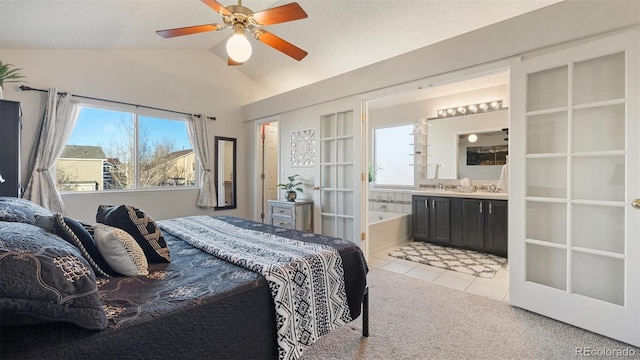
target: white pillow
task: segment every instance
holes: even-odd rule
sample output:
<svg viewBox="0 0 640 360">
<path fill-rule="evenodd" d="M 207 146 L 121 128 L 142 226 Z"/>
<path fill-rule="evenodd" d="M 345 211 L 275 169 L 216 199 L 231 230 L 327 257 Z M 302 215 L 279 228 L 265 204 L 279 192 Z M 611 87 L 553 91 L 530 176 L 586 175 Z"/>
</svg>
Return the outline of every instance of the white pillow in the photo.
<svg viewBox="0 0 640 360">
<path fill-rule="evenodd" d="M 141 247 L 132 236 L 122 229 L 98 223 L 93 225 L 94 229 L 94 240 L 98 249 L 106 261 L 114 270 L 123 275 L 127 276 L 148 275 L 148 262 Z"/>
</svg>

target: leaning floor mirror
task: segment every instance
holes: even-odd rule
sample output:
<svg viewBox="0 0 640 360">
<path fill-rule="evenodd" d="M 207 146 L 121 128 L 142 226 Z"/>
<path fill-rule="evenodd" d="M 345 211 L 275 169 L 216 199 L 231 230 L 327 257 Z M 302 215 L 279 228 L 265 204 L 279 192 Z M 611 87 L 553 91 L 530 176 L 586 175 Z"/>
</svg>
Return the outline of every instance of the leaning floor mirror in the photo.
<svg viewBox="0 0 640 360">
<path fill-rule="evenodd" d="M 217 203 L 215 210 L 234 209 L 237 207 L 236 198 L 236 138 L 222 137 L 216 136 L 214 140 L 215 146 L 215 176 Z"/>
</svg>

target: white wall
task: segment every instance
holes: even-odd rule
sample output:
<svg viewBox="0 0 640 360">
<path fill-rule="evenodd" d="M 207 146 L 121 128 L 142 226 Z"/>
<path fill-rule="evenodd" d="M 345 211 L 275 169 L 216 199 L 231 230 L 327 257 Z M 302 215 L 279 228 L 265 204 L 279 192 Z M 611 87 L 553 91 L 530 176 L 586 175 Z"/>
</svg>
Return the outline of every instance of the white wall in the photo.
<svg viewBox="0 0 640 360">
<path fill-rule="evenodd" d="M 264 95 L 264 90 L 239 72 L 228 68 L 225 62 L 207 50 L 30 50 L 0 49 L 0 59 L 23 69 L 29 87 L 45 89 L 53 87 L 76 94 L 174 110 L 190 113 L 202 113 L 217 117 L 216 121 L 210 123 L 210 145 L 213 150 L 214 135 L 238 138 L 238 159 L 246 158 L 244 132 L 241 126 L 241 106 Z M 197 190 L 118 192 L 63 195 L 70 216 L 86 222 L 94 222 L 98 204 L 116 204 L 127 203 L 141 208 L 157 219 L 204 213 L 213 214 L 213 210 L 203 210 L 196 207 Z M 26 174 L 29 156 L 44 109 L 47 94 L 33 91 L 20 91 L 17 84 L 5 84 L 5 99 L 20 101 L 23 113 L 22 151 L 21 170 Z M 215 212 L 243 216 L 251 211 L 243 191 L 238 192 L 238 209 Z M 239 163 L 238 190 L 246 186 L 245 168 Z"/>
<path fill-rule="evenodd" d="M 509 107 L 509 85 L 499 85 L 480 90 L 467 91 L 456 94 L 407 103 L 373 109 L 369 111 L 369 144 L 372 144 L 371 138 L 373 129 L 386 126 L 415 123 L 419 119 L 435 118 L 437 109 L 447 108 L 495 100 L 503 100 L 503 107 Z M 508 126 L 508 116 L 504 111 L 502 116 L 497 116 L 493 113 L 489 113 L 433 120 L 428 121 L 432 125 L 428 128 L 429 134 L 429 152 L 428 163 L 442 164 L 438 172 L 438 179 L 457 179 L 457 143 L 456 134 L 470 130 L 484 130 L 488 129 L 497 130 Z"/>
</svg>

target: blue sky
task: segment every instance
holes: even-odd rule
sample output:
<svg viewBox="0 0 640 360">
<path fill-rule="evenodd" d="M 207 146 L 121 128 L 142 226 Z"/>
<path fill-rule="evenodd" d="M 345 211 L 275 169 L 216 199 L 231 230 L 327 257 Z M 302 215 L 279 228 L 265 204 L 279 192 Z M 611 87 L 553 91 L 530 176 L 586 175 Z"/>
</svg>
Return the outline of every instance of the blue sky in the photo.
<svg viewBox="0 0 640 360">
<path fill-rule="evenodd" d="M 101 146 L 105 152 L 109 157 L 108 150 L 110 145 L 120 141 L 127 136 L 123 122 L 131 121 L 133 115 L 127 113 L 101 109 L 82 107 L 75 126 L 67 144 L 74 145 Z M 192 148 L 189 141 L 186 128 L 186 123 L 182 121 L 169 120 L 144 116 L 140 116 L 139 120 L 142 128 L 149 138 L 152 143 L 168 139 L 175 145 L 175 151 Z"/>
</svg>

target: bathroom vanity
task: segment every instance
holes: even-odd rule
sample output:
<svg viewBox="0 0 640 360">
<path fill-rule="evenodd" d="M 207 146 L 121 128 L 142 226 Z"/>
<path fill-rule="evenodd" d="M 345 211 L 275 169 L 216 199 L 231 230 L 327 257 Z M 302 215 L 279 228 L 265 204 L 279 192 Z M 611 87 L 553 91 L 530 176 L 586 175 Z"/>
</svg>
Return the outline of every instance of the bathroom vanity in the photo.
<svg viewBox="0 0 640 360">
<path fill-rule="evenodd" d="M 500 255 L 507 257 L 508 227 L 508 195 L 504 193 L 494 193 L 484 192 L 462 193 L 451 191 L 424 191 L 419 194 L 412 195 L 412 215 L 413 237 L 415 241 L 421 241 L 433 243 L 439 245 L 452 246 Z"/>
</svg>

